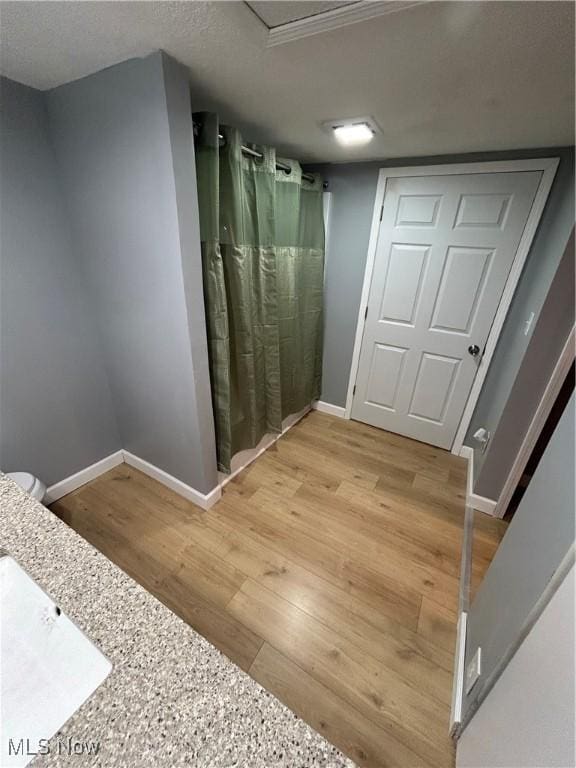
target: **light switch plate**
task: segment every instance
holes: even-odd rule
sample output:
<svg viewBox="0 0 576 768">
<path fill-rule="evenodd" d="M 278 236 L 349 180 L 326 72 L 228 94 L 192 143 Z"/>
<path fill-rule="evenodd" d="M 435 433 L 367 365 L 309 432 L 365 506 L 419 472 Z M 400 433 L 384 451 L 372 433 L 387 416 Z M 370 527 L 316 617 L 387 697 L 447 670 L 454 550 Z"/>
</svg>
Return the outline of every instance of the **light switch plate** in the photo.
<svg viewBox="0 0 576 768">
<path fill-rule="evenodd" d="M 481 675 L 481 647 L 479 647 L 474 656 L 467 666 L 466 670 L 465 689 L 466 695 L 468 695 Z"/>
</svg>

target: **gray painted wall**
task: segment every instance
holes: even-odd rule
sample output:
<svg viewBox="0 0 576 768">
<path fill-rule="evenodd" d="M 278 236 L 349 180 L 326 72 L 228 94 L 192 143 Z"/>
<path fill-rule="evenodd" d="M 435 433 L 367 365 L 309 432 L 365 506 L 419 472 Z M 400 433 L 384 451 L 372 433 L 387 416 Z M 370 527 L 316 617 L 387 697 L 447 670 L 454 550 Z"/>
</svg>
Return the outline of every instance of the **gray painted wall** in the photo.
<svg viewBox="0 0 576 768">
<path fill-rule="evenodd" d="M 515 644 L 532 609 L 575 540 L 575 490 L 574 486 L 575 442 L 574 434 L 575 398 L 573 394 L 554 432 L 525 494 L 486 574 L 469 612 L 466 648 L 466 665 L 470 661 L 477 648 L 482 647 L 482 676 L 464 702 L 464 715 L 470 710 L 483 694 L 486 681 L 511 646 Z"/>
<path fill-rule="evenodd" d="M 574 659 L 575 637 L 575 570 L 573 566 L 534 626 L 463 733 L 457 744 L 456 768 L 543 768 L 565 768 L 574 764 L 575 750 L 575 678 Z"/>
<path fill-rule="evenodd" d="M 332 207 L 330 213 L 330 230 L 327 234 L 329 246 L 325 266 L 324 346 L 323 359 L 322 400 L 340 406 L 345 405 L 359 307 L 376 189 L 379 165 L 369 164 L 355 164 L 344 166 L 328 166 L 321 169 L 332 194 Z"/>
<path fill-rule="evenodd" d="M 524 334 L 525 322 L 534 311 L 536 320 L 539 316 L 559 264 L 563 256 L 574 225 L 574 153 L 566 151 L 560 155 L 562 160 L 518 287 L 509 311 L 464 443 L 475 448 L 474 465 L 474 488 L 476 493 L 496 500 L 503 485 L 501 473 L 493 474 L 499 465 L 506 468 L 505 477 L 512 465 L 515 454 L 506 453 L 505 445 L 499 444 L 504 434 L 501 429 L 496 440 L 496 431 L 509 398 L 517 400 L 516 413 L 522 413 L 521 381 L 517 392 L 515 383 L 524 356 L 535 332 L 535 322 L 528 337 Z M 486 427 L 495 438 L 483 455 L 471 437 L 479 427 Z M 525 433 L 530 421 L 531 413 L 526 409 L 517 429 Z M 538 366 L 538 355 L 532 355 L 537 367 L 531 369 L 536 376 Z M 553 365 L 549 363 L 545 372 L 549 378 Z M 534 337 L 534 342 L 540 342 L 541 338 Z M 493 461 L 487 461 L 493 453 Z M 558 327 L 558 334 L 564 329 Z"/>
<path fill-rule="evenodd" d="M 5 79 L 0 79 L 0 172 L 1 332 L 0 361 L 0 467 L 5 471 L 29 471 L 51 485 L 121 448 L 110 393 L 94 323 L 93 311 L 73 249 L 53 152 L 49 142 L 44 96 L 41 92 Z"/>
<path fill-rule="evenodd" d="M 204 324 L 199 312 L 203 300 L 199 269 L 200 253 L 198 216 L 194 191 L 181 179 L 184 172 L 194 177 L 193 158 L 182 159 L 182 153 L 190 150 L 192 139 L 191 110 L 187 82 L 177 67 L 171 66 L 160 52 L 143 59 L 132 60 L 53 90 L 47 95 L 51 132 L 70 208 L 75 245 L 97 308 L 97 318 L 123 447 L 205 494 L 217 485 L 213 424 L 205 415 L 212 413 L 208 382 Z M 175 176 L 175 167 L 184 161 L 186 167 Z"/>
<path fill-rule="evenodd" d="M 566 246 L 564 255 L 556 271 L 526 349 L 508 399 L 505 403 L 487 451 L 482 457 L 481 472 L 475 479 L 475 490 L 481 495 L 494 499 L 498 499 L 520 448 L 534 414 L 543 395 L 552 373 L 575 321 L 574 229 Z M 522 331 L 522 315 L 517 316 L 518 331 Z M 483 402 L 493 406 L 483 392 Z M 478 455 L 478 449 L 475 456 L 475 474 Z"/>
<path fill-rule="evenodd" d="M 171 144 L 181 251 L 189 337 L 193 363 L 195 417 L 197 422 L 197 433 L 202 437 L 198 442 L 197 459 L 211 488 L 216 484 L 216 453 L 204 301 L 202 266 L 192 113 L 187 70 L 175 60 L 162 53 L 162 58 Z"/>
<path fill-rule="evenodd" d="M 574 148 L 541 149 L 435 157 L 399 159 L 370 163 L 314 166 L 326 179 L 333 194 L 330 233 L 330 252 L 327 260 L 325 286 L 325 328 L 322 400 L 341 406 L 345 405 L 362 286 L 379 168 L 387 167 L 543 157 L 560 157 L 560 163 L 554 184 L 516 292 L 472 419 L 469 435 L 480 426 L 486 426 L 494 435 L 531 337 L 524 336 L 524 323 L 531 311 L 536 312 L 532 332 L 563 254 L 574 223 Z M 475 490 L 480 493 L 483 488 L 493 487 L 494 483 L 487 468 Z M 482 456 L 478 450 L 474 459 L 477 479 L 489 451 Z M 465 444 L 472 444 L 468 437 Z"/>
</svg>

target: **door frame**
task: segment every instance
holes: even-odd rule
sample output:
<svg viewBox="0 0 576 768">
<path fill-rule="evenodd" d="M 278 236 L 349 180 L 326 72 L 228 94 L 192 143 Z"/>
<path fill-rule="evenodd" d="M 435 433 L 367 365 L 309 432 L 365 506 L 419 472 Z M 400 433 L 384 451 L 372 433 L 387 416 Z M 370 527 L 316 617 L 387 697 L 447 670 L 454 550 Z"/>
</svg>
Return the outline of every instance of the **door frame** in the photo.
<svg viewBox="0 0 576 768">
<path fill-rule="evenodd" d="M 402 177 L 451 175 L 532 171 L 542 171 L 542 176 L 533 201 L 487 340 L 451 449 L 452 454 L 459 454 L 503 326 L 551 188 L 559 162 L 557 157 L 531 159 L 445 164 L 439 165 L 381 168 L 379 172 L 362 289 L 346 401 L 345 418 L 350 419 L 355 385 L 357 377 L 368 302 L 374 267 L 382 212 L 388 179 Z"/>
<path fill-rule="evenodd" d="M 494 517 L 503 518 L 533 450 L 575 358 L 576 326 L 573 326 L 567 338 L 526 433 L 514 462 L 492 513 Z"/>
</svg>

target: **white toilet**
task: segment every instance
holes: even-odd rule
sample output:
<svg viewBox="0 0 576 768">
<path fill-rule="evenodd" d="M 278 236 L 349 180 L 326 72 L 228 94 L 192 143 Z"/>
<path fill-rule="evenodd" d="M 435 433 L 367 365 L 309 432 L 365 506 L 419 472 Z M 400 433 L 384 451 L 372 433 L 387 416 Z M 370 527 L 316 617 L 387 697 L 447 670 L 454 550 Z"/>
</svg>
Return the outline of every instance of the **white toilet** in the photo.
<svg viewBox="0 0 576 768">
<path fill-rule="evenodd" d="M 46 487 L 44 483 L 30 473 L 24 472 L 8 472 L 7 475 L 15 482 L 35 499 L 41 502 L 43 501 L 46 491 Z"/>
</svg>

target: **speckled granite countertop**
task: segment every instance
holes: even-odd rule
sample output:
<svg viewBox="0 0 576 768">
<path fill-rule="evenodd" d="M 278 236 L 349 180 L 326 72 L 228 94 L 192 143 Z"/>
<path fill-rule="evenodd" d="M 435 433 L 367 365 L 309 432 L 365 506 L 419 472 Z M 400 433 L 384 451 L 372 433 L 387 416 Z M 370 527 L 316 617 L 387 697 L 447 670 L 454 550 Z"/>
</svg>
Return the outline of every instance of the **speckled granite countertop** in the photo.
<svg viewBox="0 0 576 768">
<path fill-rule="evenodd" d="M 7 550 L 101 649 L 114 665 L 107 679 L 52 740 L 52 754 L 34 758 L 34 766 L 162 767 L 189 766 L 211 768 L 232 766 L 258 768 L 321 766 L 327 768 L 355 765 L 151 595 L 50 512 L 0 472 L 0 546 Z M 56 754 L 56 743 L 69 740 L 101 742 L 97 756 Z"/>
</svg>

